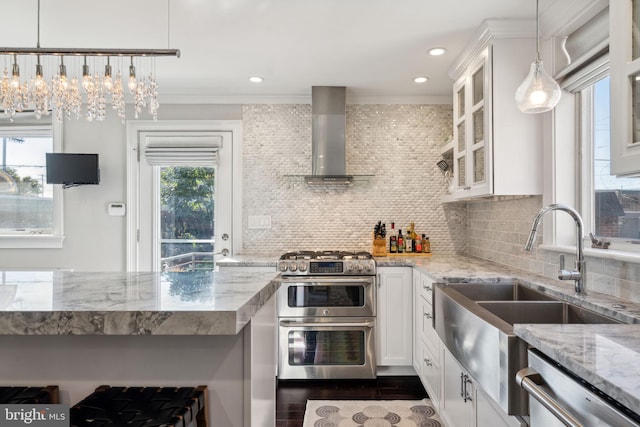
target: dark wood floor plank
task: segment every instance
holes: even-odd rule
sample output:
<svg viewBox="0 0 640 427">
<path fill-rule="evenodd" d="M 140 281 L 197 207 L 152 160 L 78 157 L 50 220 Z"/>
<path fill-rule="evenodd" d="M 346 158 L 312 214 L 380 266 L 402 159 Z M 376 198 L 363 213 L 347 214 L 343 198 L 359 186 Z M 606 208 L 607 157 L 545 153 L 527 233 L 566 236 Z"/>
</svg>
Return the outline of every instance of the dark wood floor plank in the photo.
<svg viewBox="0 0 640 427">
<path fill-rule="evenodd" d="M 276 427 L 302 427 L 307 400 L 417 400 L 429 397 L 417 376 L 385 376 L 372 380 L 302 380 L 278 381 L 276 400 Z"/>
</svg>

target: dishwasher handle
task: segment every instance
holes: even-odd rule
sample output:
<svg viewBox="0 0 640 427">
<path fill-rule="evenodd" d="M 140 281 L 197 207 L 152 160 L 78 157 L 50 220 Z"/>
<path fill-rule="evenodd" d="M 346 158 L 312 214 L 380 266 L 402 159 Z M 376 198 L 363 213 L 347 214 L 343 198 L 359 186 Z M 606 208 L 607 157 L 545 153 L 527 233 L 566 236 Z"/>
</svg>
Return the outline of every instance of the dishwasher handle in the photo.
<svg viewBox="0 0 640 427">
<path fill-rule="evenodd" d="M 541 375 L 532 368 L 524 368 L 517 372 L 516 377 L 516 383 L 533 397 L 565 425 L 569 427 L 584 427 L 584 425 L 549 395 L 543 388 L 539 387 L 543 382 Z"/>
</svg>

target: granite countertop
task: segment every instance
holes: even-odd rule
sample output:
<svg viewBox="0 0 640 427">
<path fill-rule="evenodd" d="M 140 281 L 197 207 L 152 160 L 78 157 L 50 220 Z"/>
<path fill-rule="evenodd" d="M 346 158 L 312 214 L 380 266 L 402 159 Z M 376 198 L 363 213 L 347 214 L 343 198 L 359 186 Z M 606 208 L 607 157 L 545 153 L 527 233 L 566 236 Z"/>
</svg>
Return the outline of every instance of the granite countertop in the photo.
<svg viewBox="0 0 640 427">
<path fill-rule="evenodd" d="M 80 273 L 56 271 L 41 271 L 33 272 L 5 271 L 0 278 L 0 335 L 235 335 L 246 325 L 257 311 L 276 291 L 279 285 L 273 272 L 251 272 L 231 271 L 219 272 L 143 273 Z"/>
<path fill-rule="evenodd" d="M 576 375 L 636 413 L 640 414 L 640 338 L 640 325 L 542 325 L 516 324 L 513 331 L 529 344 Z"/>
<path fill-rule="evenodd" d="M 453 282 L 499 282 L 516 281 L 564 300 L 609 316 L 627 323 L 602 325 L 514 324 L 514 333 L 530 345 L 631 410 L 640 414 L 640 322 L 640 304 L 612 296 L 586 290 L 588 294 L 578 296 L 573 293 L 573 282 L 556 280 L 497 265 L 488 261 L 465 257 L 434 257 L 430 258 L 406 257 L 377 258 L 377 266 L 413 266 L 428 274 L 434 281 Z"/>
</svg>

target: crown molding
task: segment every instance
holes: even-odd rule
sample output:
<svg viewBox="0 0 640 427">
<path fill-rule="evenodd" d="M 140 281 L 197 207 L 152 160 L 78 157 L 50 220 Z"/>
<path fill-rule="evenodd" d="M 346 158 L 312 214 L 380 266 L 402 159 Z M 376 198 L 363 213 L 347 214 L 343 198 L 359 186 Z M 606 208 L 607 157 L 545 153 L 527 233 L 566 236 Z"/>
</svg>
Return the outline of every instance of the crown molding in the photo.
<svg viewBox="0 0 640 427">
<path fill-rule="evenodd" d="M 159 101 L 161 104 L 311 104 L 311 95 L 227 95 L 223 96 L 182 93 L 165 93 L 159 95 Z M 411 95 L 407 96 L 397 95 L 361 95 L 347 94 L 347 104 L 401 104 L 420 105 L 424 104 L 433 105 L 438 105 L 443 104 L 448 105 L 452 104 L 452 96 L 448 95 L 438 96 L 415 96 Z"/>
<path fill-rule="evenodd" d="M 526 38 L 535 37 L 535 19 L 487 19 L 482 22 L 470 39 L 470 41 L 462 51 L 447 74 L 456 81 L 461 76 L 475 58 L 495 39 L 512 38 Z"/>
<path fill-rule="evenodd" d="M 566 0 L 554 2 L 540 14 L 540 31 L 542 38 L 559 37 L 567 36 L 584 24 L 590 19 L 609 6 L 609 0 Z"/>
</svg>

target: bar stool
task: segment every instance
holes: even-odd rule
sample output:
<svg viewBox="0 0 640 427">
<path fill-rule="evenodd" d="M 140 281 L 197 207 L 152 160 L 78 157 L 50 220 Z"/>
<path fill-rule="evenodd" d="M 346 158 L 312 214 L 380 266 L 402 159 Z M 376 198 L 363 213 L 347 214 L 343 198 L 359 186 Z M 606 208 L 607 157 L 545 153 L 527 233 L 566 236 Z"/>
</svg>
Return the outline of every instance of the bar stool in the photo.
<svg viewBox="0 0 640 427">
<path fill-rule="evenodd" d="M 52 385 L 43 387 L 39 386 L 8 386 L 0 387 L 0 403 L 5 404 L 59 404 L 59 390 L 58 386 Z"/>
<path fill-rule="evenodd" d="M 106 385 L 102 385 L 70 409 L 70 425 L 77 427 L 111 427 L 125 425 L 129 427 L 171 426 L 176 427 L 188 427 L 194 419 L 199 427 L 208 427 L 208 421 L 207 407 L 208 397 L 207 386 L 187 387 L 114 387 Z"/>
</svg>

